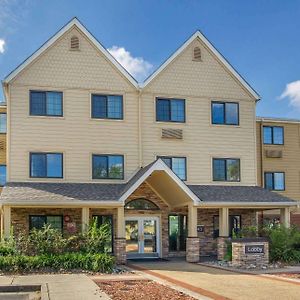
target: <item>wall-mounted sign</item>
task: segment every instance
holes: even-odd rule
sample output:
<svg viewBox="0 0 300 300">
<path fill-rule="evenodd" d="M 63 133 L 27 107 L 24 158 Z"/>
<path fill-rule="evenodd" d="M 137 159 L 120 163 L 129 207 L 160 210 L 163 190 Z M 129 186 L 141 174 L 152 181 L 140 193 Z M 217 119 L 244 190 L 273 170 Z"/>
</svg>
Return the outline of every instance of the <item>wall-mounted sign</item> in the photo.
<svg viewBox="0 0 300 300">
<path fill-rule="evenodd" d="M 204 227 L 205 229 L 204 225 L 197 225 L 197 232 L 199 233 L 203 233 L 204 231 Z"/>
<path fill-rule="evenodd" d="M 247 245 L 246 243 L 245 248 L 245 253 L 248 254 L 264 254 L 264 245 Z"/>
</svg>

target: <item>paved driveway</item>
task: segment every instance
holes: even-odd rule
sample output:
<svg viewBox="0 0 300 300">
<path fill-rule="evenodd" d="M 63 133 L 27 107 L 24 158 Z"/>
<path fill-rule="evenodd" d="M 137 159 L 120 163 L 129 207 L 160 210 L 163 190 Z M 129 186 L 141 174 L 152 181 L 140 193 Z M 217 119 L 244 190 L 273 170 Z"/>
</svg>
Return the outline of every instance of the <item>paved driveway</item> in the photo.
<svg viewBox="0 0 300 300">
<path fill-rule="evenodd" d="M 130 267 L 135 267 L 142 270 L 151 275 L 157 276 L 160 278 L 189 289 L 212 299 L 233 299 L 258 300 L 262 299 L 283 300 L 296 300 L 300 299 L 300 284 L 296 283 L 268 278 L 261 275 L 254 275 L 242 274 L 218 269 L 195 264 L 191 264 L 184 261 L 152 262 L 132 262 Z"/>
</svg>

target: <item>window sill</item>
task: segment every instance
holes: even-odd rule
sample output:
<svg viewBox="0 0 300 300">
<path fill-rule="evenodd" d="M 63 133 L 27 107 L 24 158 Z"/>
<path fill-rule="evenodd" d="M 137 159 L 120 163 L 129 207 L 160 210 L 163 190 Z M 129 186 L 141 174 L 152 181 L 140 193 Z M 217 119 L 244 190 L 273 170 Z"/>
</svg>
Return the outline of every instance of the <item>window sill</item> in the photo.
<svg viewBox="0 0 300 300">
<path fill-rule="evenodd" d="M 98 118 L 94 118 L 90 117 L 90 119 L 89 117 L 90 121 L 103 122 L 123 122 L 126 120 L 124 119 L 114 119 Z"/>
<path fill-rule="evenodd" d="M 212 127 L 216 127 L 229 128 L 227 127 L 232 128 L 241 128 L 240 124 L 238 125 L 224 124 L 212 124 L 211 122 L 210 126 Z"/>
<path fill-rule="evenodd" d="M 37 116 L 31 115 L 26 116 L 29 118 L 45 119 L 57 119 L 64 120 L 65 118 L 65 116 L 43 116 L 35 115 Z"/>
</svg>

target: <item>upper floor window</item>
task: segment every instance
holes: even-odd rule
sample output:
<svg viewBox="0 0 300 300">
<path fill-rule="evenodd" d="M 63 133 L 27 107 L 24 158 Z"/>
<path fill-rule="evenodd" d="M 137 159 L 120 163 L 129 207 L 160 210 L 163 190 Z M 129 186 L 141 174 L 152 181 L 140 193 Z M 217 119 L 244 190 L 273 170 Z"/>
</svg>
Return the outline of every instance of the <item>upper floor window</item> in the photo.
<svg viewBox="0 0 300 300">
<path fill-rule="evenodd" d="M 6 133 L 7 129 L 7 117 L 6 113 L 0 113 L 0 133 Z"/>
<path fill-rule="evenodd" d="M 161 156 L 157 157 L 161 159 L 162 159 L 171 170 L 182 180 L 186 180 L 186 158 L 184 157 L 179 157 Z"/>
<path fill-rule="evenodd" d="M 30 177 L 35 178 L 63 178 L 63 154 L 61 153 L 30 153 Z"/>
<path fill-rule="evenodd" d="M 284 172 L 265 172 L 265 188 L 269 190 L 281 191 L 285 190 L 285 176 Z"/>
<path fill-rule="evenodd" d="M 263 138 L 264 144 L 283 145 L 284 143 L 284 128 L 280 126 L 263 126 Z"/>
<path fill-rule="evenodd" d="M 92 118 L 107 119 L 123 119 L 123 97 L 120 95 L 101 95 L 93 94 L 92 97 Z"/>
<path fill-rule="evenodd" d="M 228 102 L 214 102 L 216 101 L 212 102 L 212 124 L 229 125 L 239 125 L 239 107 L 238 103 Z"/>
<path fill-rule="evenodd" d="M 123 179 L 124 177 L 124 159 L 123 155 L 93 155 L 92 158 L 92 178 L 95 179 Z"/>
<path fill-rule="evenodd" d="M 240 181 L 240 160 L 238 159 L 226 158 L 214 158 L 213 161 L 213 180 L 216 181 L 228 181 L 235 182 Z"/>
<path fill-rule="evenodd" d="M 63 116 L 63 93 L 61 92 L 47 91 L 30 91 L 30 115 L 37 116 Z"/>
<path fill-rule="evenodd" d="M 169 99 L 157 98 L 156 101 L 156 121 L 171 122 L 185 122 L 185 100 L 183 99 Z"/>
<path fill-rule="evenodd" d="M 6 183 L 6 165 L 0 165 L 0 186 L 4 186 Z"/>
</svg>

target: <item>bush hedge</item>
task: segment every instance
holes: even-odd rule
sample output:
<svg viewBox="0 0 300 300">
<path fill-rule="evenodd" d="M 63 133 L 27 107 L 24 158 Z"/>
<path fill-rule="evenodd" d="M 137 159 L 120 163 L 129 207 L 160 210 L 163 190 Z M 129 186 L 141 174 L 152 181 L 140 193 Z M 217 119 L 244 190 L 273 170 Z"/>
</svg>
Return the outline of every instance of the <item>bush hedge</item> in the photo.
<svg viewBox="0 0 300 300">
<path fill-rule="evenodd" d="M 0 256 L 0 269 L 4 271 L 9 271 L 18 272 L 49 269 L 54 270 L 69 270 L 78 269 L 87 270 L 95 272 L 111 272 L 115 263 L 115 259 L 110 255 L 106 254 L 72 253 L 66 253 L 62 254 L 52 254 L 32 256 L 22 255 L 16 255 Z"/>
</svg>

